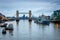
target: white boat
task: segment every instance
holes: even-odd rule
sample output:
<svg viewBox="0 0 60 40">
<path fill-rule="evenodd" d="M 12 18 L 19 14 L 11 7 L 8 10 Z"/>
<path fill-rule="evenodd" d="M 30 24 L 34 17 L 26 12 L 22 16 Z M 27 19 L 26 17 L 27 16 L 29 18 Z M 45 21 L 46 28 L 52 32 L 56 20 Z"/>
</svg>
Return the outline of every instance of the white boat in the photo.
<svg viewBox="0 0 60 40">
<path fill-rule="evenodd" d="M 42 17 L 38 17 L 34 22 L 36 23 L 45 24 L 49 24 L 50 23 L 49 20 L 46 19 L 45 16 L 40 16 Z"/>
<path fill-rule="evenodd" d="M 13 30 L 13 24 L 9 24 L 6 28 L 6 30 Z"/>
</svg>

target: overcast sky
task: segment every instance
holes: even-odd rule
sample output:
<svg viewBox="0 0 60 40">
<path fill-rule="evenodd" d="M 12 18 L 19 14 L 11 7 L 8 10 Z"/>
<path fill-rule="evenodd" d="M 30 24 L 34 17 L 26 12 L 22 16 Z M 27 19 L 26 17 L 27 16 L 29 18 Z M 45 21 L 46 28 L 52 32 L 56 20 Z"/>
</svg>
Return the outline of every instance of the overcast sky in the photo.
<svg viewBox="0 0 60 40">
<path fill-rule="evenodd" d="M 15 16 L 16 12 L 16 10 L 19 10 L 19 12 L 29 12 L 27 11 L 32 10 L 32 14 L 35 16 L 38 15 L 36 16 L 42 15 L 42 13 L 45 15 L 51 15 L 52 14 L 54 10 L 59 10 L 60 8 L 60 0 L 0 0 L 0 13 L 1 11 L 4 15 L 9 16 Z"/>
</svg>

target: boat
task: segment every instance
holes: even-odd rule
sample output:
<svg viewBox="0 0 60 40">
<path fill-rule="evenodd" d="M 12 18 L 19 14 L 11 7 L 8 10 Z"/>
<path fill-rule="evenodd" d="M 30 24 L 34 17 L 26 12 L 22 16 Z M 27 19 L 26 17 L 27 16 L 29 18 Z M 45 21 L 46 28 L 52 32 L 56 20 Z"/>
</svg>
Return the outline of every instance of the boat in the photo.
<svg viewBox="0 0 60 40">
<path fill-rule="evenodd" d="M 4 21 L 0 20 L 0 23 L 4 23 Z"/>
<path fill-rule="evenodd" d="M 4 29 L 9 30 L 13 30 L 13 24 L 10 24 Z"/>
<path fill-rule="evenodd" d="M 2 34 L 6 34 L 6 30 L 4 28 L 2 31 Z"/>
<path fill-rule="evenodd" d="M 7 27 L 7 23 L 0 23 L 0 27 Z"/>
<path fill-rule="evenodd" d="M 49 24 L 50 23 L 49 20 L 47 20 L 43 15 L 42 17 L 38 17 L 34 22 L 36 23 L 43 24 Z"/>
<path fill-rule="evenodd" d="M 50 22 L 48 20 L 44 20 L 43 22 L 42 20 L 42 24 L 48 24 L 48 26 Z"/>
</svg>

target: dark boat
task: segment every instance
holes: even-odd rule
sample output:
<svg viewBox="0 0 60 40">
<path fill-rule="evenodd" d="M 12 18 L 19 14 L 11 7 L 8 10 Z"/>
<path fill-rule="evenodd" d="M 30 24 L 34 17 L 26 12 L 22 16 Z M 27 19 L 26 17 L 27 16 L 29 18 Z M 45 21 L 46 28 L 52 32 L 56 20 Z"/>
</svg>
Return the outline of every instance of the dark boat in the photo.
<svg viewBox="0 0 60 40">
<path fill-rule="evenodd" d="M 42 24 L 46 24 L 49 25 L 50 21 L 46 20 L 42 22 L 44 23 Z"/>
<path fill-rule="evenodd" d="M 0 23 L 0 27 L 7 27 L 7 23 Z"/>
<path fill-rule="evenodd" d="M 4 23 L 4 21 L 0 20 L 0 23 Z"/>
<path fill-rule="evenodd" d="M 2 31 L 2 34 L 6 34 L 6 30 L 4 28 Z"/>
</svg>

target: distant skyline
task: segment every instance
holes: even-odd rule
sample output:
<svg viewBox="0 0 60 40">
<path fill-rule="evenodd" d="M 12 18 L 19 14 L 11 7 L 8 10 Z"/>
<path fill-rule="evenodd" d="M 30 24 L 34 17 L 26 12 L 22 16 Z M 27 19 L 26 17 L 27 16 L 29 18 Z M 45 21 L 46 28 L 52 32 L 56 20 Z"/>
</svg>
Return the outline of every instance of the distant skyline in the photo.
<svg viewBox="0 0 60 40">
<path fill-rule="evenodd" d="M 47 15 L 51 15 L 52 14 L 54 10 L 59 10 L 60 8 L 60 0 L 0 0 L 0 12 L 7 16 L 16 16 L 16 10 L 19 10 L 19 12 L 29 12 L 27 11 L 31 10 L 33 15 L 36 16 L 43 15 L 41 14 Z"/>
</svg>

